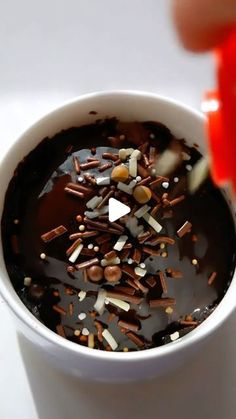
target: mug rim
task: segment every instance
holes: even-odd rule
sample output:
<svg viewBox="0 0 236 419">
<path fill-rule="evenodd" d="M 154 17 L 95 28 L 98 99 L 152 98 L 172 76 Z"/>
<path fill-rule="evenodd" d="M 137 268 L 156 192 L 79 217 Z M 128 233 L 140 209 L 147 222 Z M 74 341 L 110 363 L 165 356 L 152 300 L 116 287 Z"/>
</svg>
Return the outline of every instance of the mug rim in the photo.
<svg viewBox="0 0 236 419">
<path fill-rule="evenodd" d="M 58 347 L 62 350 L 67 350 L 78 356 L 82 355 L 92 359 L 122 362 L 142 361 L 146 359 L 151 359 L 165 357 L 182 350 L 202 340 L 213 333 L 235 309 L 236 303 L 233 298 L 233 293 L 236 292 L 236 279 L 234 274 L 230 284 L 224 296 L 213 312 L 195 329 L 183 337 L 173 342 L 158 347 L 132 352 L 108 352 L 87 347 L 70 341 L 58 335 L 37 319 L 33 315 L 22 302 L 15 291 L 14 297 L 1 280 L 0 283 L 0 293 L 7 304 L 14 313 L 18 319 L 48 342 Z M 50 111 L 38 119 L 18 137 L 12 143 L 12 144 L 1 160 L 1 164 L 10 154 L 14 153 L 15 146 L 22 141 L 31 131 L 35 131 L 39 125 L 51 118 L 57 113 L 70 106 L 76 104 L 85 100 L 107 96 L 108 97 L 129 96 L 139 98 L 153 99 L 181 109 L 196 119 L 202 124 L 206 123 L 206 118 L 201 112 L 196 110 L 190 106 L 186 105 L 175 99 L 170 98 L 166 96 L 139 90 L 108 90 L 106 91 L 98 91 L 78 96 L 64 102 Z"/>
</svg>

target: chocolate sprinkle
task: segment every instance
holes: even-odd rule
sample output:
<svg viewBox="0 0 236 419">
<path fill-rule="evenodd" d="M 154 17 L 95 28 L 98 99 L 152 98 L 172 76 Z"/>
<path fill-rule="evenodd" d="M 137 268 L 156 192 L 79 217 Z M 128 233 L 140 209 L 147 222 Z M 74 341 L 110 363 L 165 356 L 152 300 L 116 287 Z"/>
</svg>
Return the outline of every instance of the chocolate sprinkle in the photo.
<svg viewBox="0 0 236 419">
<path fill-rule="evenodd" d="M 49 242 L 57 237 L 58 237 L 67 232 L 67 229 L 62 225 L 61 225 L 57 227 L 42 235 L 41 234 L 41 238 L 45 243 Z"/>
<path fill-rule="evenodd" d="M 161 298 L 163 299 L 158 299 L 150 300 L 149 302 L 150 308 L 165 307 L 166 307 L 177 304 L 176 303 L 176 300 L 173 298 Z"/>
<path fill-rule="evenodd" d="M 218 273 L 214 272 L 209 276 L 208 280 L 208 284 L 211 285 L 213 285 L 211 284 L 215 281 L 217 274 Z"/>
<path fill-rule="evenodd" d="M 94 265 L 99 264 L 99 260 L 98 258 L 95 258 L 88 260 L 79 264 L 76 264 L 75 266 L 77 270 L 87 269 L 89 267 Z"/>
<path fill-rule="evenodd" d="M 164 274 L 162 273 L 164 272 L 159 272 L 159 275 L 162 288 L 164 294 L 165 293 L 166 295 L 167 291 L 168 293 L 167 286 Z"/>
<path fill-rule="evenodd" d="M 129 331 L 130 332 L 126 332 L 126 336 L 140 348 L 143 348 L 145 344 L 145 341 L 139 336 L 133 332 Z"/>
<path fill-rule="evenodd" d="M 76 173 L 77 174 L 79 175 L 80 173 L 80 163 L 78 157 L 74 156 L 73 157 L 73 162 Z"/>
<path fill-rule="evenodd" d="M 54 310 L 60 314 L 62 315 L 66 315 L 67 314 L 65 310 L 61 307 L 57 305 L 53 305 L 52 309 L 53 307 L 53 311 Z"/>
<path fill-rule="evenodd" d="M 86 163 L 80 165 L 80 169 L 83 171 L 95 168 L 99 166 L 100 165 L 100 161 L 98 160 L 94 160 L 96 161 L 93 161 Z"/>
<path fill-rule="evenodd" d="M 177 235 L 181 238 L 186 234 L 190 232 L 192 227 L 192 224 L 188 221 L 186 221 L 177 231 Z"/>
<path fill-rule="evenodd" d="M 107 163 L 102 165 L 99 167 L 99 172 L 103 172 L 108 169 L 112 167 L 112 164 L 111 163 Z"/>
<path fill-rule="evenodd" d="M 81 199 L 84 199 L 85 196 L 83 192 L 80 192 L 70 188 L 66 187 L 64 188 L 65 192 L 66 192 L 70 195 L 74 196 Z"/>
<path fill-rule="evenodd" d="M 133 331 L 137 331 L 139 330 L 139 326 L 137 324 L 129 322 L 127 322 L 123 320 L 119 320 L 118 323 L 119 326 L 126 329 Z"/>
<path fill-rule="evenodd" d="M 111 297 L 117 299 L 121 299 L 119 300 L 125 301 L 130 303 L 139 305 L 141 303 L 142 299 L 143 298 L 133 295 L 129 295 L 118 292 L 113 291 L 109 291 L 108 293 L 107 291 L 107 297 Z"/>
<path fill-rule="evenodd" d="M 66 336 L 64 328 L 61 324 L 57 325 L 56 328 L 57 334 L 64 338 L 66 338 Z"/>
</svg>

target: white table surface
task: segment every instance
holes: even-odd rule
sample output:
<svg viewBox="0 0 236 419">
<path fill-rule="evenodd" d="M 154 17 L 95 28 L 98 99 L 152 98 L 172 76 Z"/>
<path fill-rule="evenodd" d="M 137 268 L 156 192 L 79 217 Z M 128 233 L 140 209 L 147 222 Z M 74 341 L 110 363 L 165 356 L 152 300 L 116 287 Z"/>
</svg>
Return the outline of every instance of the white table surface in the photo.
<svg viewBox="0 0 236 419">
<path fill-rule="evenodd" d="M 0 5 L 0 132 L 1 137 L 0 144 L 2 157 L 13 140 L 30 124 L 53 107 L 69 97 L 96 90 L 119 89 L 138 89 L 152 91 L 176 98 L 199 109 L 202 91 L 214 85 L 212 65 L 209 56 L 194 56 L 183 51 L 178 44 L 170 20 L 167 0 L 26 0 L 1 0 Z M 73 380 L 53 370 L 22 340 L 18 342 L 15 328 L 6 304 L 0 299 L 0 419 L 22 418 L 27 419 L 60 419 L 76 417 L 80 419 L 133 419 L 159 417 L 163 419 L 175 418 L 228 419 L 235 418 L 236 402 L 236 347 L 235 330 L 236 312 L 195 357 L 180 370 L 166 377 L 146 383 L 139 383 L 126 386 L 117 386 L 90 384 Z"/>
</svg>

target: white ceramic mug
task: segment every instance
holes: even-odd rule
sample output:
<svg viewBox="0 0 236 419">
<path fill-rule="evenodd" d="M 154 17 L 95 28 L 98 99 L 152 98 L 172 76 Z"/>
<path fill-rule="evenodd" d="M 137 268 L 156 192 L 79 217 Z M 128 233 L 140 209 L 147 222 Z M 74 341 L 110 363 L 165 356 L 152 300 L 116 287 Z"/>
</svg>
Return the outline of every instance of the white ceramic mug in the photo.
<svg viewBox="0 0 236 419">
<path fill-rule="evenodd" d="M 16 317 L 18 329 L 35 345 L 41 348 L 45 356 L 57 366 L 67 372 L 79 377 L 107 381 L 118 381 L 141 380 L 161 375 L 174 368 L 182 362 L 192 353 L 198 349 L 200 344 L 215 331 L 234 309 L 236 304 L 236 278 L 234 277 L 230 286 L 223 299 L 213 313 L 200 325 L 192 332 L 174 342 L 164 346 L 141 351 L 126 353 L 99 351 L 82 346 L 69 341 L 57 335 L 37 320 L 23 304 L 14 290 L 9 279 L 5 266 L 1 247 L 0 258 L 0 293 Z M 41 119 L 25 132 L 12 146 L 2 161 L 0 169 L 0 180 L 1 184 L 0 197 L 0 208 L 3 208 L 5 193 L 10 180 L 17 165 L 45 136 L 52 136 L 63 129 L 90 123 L 99 118 L 115 116 L 124 121 L 141 121 L 150 120 L 159 121 L 168 126 L 175 135 L 180 138 L 185 138 L 190 146 L 194 143 L 199 144 L 199 149 L 204 155 L 206 148 L 204 127 L 205 123 L 203 115 L 173 100 L 149 93 L 128 91 L 94 93 L 79 97 L 58 108 Z M 89 114 L 90 111 L 97 111 L 96 115 Z M 230 201 L 225 193 L 228 202 L 230 207 Z"/>
</svg>

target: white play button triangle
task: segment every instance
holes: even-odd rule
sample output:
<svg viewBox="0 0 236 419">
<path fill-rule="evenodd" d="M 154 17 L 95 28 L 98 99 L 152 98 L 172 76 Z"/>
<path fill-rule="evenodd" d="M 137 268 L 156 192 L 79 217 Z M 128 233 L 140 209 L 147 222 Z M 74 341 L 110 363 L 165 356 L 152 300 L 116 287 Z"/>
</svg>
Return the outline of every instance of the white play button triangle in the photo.
<svg viewBox="0 0 236 419">
<path fill-rule="evenodd" d="M 128 207 L 128 206 L 113 198 L 110 198 L 109 201 L 109 221 L 112 222 L 113 222 L 127 214 L 132 210 Z"/>
</svg>

